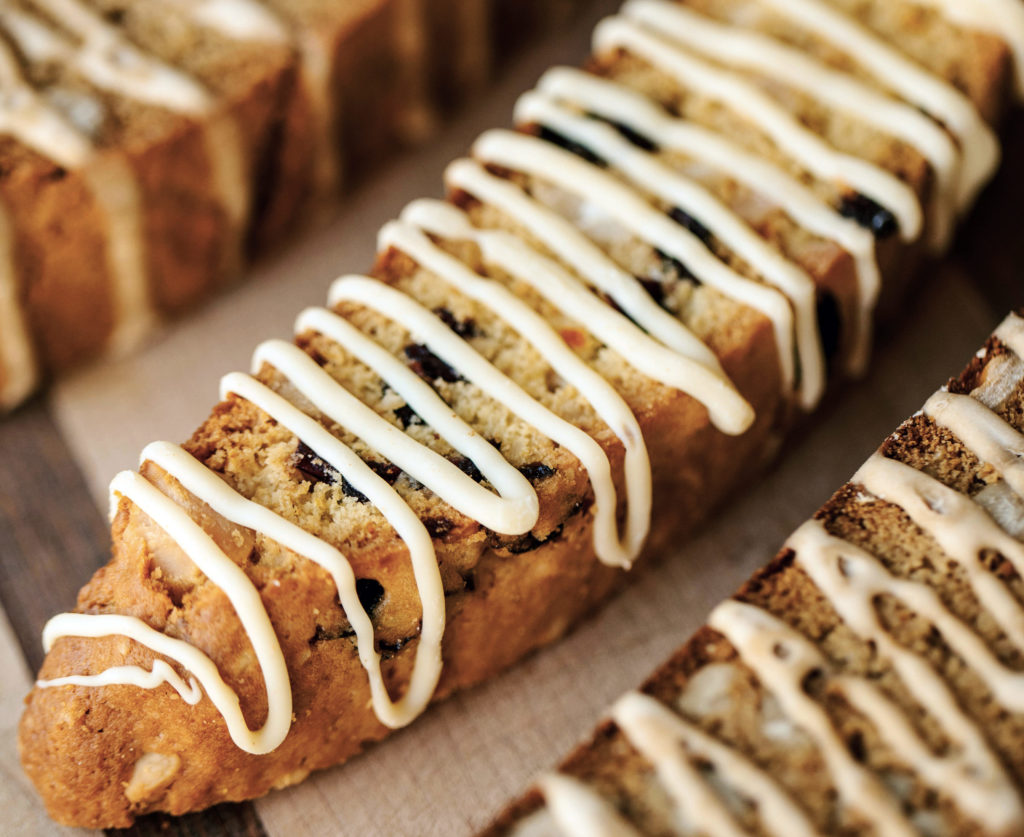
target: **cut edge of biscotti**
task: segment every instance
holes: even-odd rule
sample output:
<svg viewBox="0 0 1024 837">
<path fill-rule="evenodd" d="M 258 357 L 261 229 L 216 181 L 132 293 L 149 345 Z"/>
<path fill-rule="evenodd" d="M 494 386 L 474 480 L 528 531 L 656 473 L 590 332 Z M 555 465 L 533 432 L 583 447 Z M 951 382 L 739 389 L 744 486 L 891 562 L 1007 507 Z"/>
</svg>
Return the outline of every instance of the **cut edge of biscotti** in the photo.
<svg viewBox="0 0 1024 837">
<path fill-rule="evenodd" d="M 598 730 L 528 794 L 512 804 L 485 833 L 489 835 L 571 834 L 574 827 L 620 828 L 619 833 L 678 833 L 681 828 L 701 831 L 716 823 L 754 834 L 900 832 L 1006 835 L 1018 832 L 1024 819 L 1024 772 L 1019 745 L 1024 728 L 1017 684 L 1020 677 L 1024 503 L 1020 500 L 1018 450 L 1024 438 L 1024 317 L 1009 316 L 964 369 L 886 439 L 878 451 L 732 598 L 714 609 L 705 625 L 638 689 L 617 701 Z"/>
</svg>

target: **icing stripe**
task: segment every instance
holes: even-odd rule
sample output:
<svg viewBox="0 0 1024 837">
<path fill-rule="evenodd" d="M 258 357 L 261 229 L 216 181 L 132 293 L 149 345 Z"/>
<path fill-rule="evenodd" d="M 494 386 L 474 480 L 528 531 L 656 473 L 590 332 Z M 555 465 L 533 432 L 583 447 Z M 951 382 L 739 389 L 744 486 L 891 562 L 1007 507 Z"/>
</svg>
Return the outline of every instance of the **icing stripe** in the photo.
<svg viewBox="0 0 1024 837">
<path fill-rule="evenodd" d="M 654 699 L 636 691 L 621 697 L 612 708 L 612 717 L 630 742 L 656 769 L 658 777 L 681 813 L 697 832 L 715 837 L 729 837 L 748 833 L 736 823 L 725 804 L 687 756 L 709 763 L 720 778 L 734 787 L 757 808 L 761 822 L 768 833 L 780 837 L 812 837 L 817 833 L 805 815 L 768 774 L 738 753 L 677 715 Z"/>
<path fill-rule="evenodd" d="M 931 201 L 929 220 L 932 240 L 937 247 L 946 248 L 953 231 L 958 205 L 958 182 L 961 176 L 960 154 L 952 139 L 939 125 L 915 108 L 883 94 L 847 73 L 835 70 L 808 55 L 760 33 L 723 25 L 674 3 L 657 0 L 630 0 L 623 7 L 624 14 L 653 28 L 693 50 L 731 67 L 755 72 L 759 75 L 776 80 L 815 99 L 833 111 L 848 113 L 860 122 L 914 147 L 930 164 L 935 174 L 937 187 Z M 991 168 L 982 179 L 991 174 Z"/>
<path fill-rule="evenodd" d="M 113 666 L 96 675 L 74 675 L 46 680 L 37 681 L 37 685 L 43 688 L 51 688 L 65 685 L 95 687 L 110 685 L 129 685 L 147 689 L 154 689 L 165 683 L 171 686 L 188 705 L 197 705 L 202 698 L 202 690 L 198 681 L 192 676 L 187 683 L 165 660 L 155 659 L 150 672 L 139 666 Z M 147 630 L 159 636 L 165 636 L 151 629 L 140 620 L 113 623 L 105 621 L 97 622 L 90 620 L 90 637 L 121 635 L 131 638 L 142 637 L 141 644 L 152 637 Z M 47 624 L 53 637 L 83 634 L 74 634 L 75 623 L 66 618 L 75 614 L 63 614 Z M 113 619 L 133 620 L 133 617 L 118 617 Z M 116 629 L 121 626 L 127 627 L 129 632 Z"/>
<path fill-rule="evenodd" d="M 733 212 L 699 184 L 660 162 L 652 155 L 636 147 L 612 128 L 597 121 L 576 115 L 536 93 L 527 93 L 516 102 L 515 117 L 518 123 L 544 125 L 593 151 L 643 190 L 684 211 L 699 222 L 755 270 L 766 282 L 784 293 L 794 308 L 796 352 L 800 362 L 800 390 L 803 406 L 810 408 L 819 401 L 825 386 L 824 358 L 818 333 L 814 282 L 806 273 L 758 235 Z"/>
<path fill-rule="evenodd" d="M 562 774 L 548 773 L 538 778 L 538 785 L 545 799 L 556 825 L 566 837 L 639 837 L 639 833 L 630 825 L 600 796 L 578 780 Z"/>
<path fill-rule="evenodd" d="M 211 168 L 212 180 L 239 247 L 242 232 L 248 213 L 250 198 L 243 145 L 235 123 L 218 109 L 214 101 L 198 83 L 184 73 L 146 54 L 123 37 L 120 31 L 78 0 L 37 0 L 40 7 L 82 40 L 78 45 L 63 44 L 59 46 L 63 62 L 97 87 L 137 102 L 165 109 L 201 121 L 203 127 L 202 136 Z M 52 49 L 58 49 L 56 35 Z"/>
<path fill-rule="evenodd" d="M 604 20 L 596 27 L 594 41 L 596 52 L 607 52 L 619 48 L 627 50 L 671 75 L 679 84 L 722 102 L 765 131 L 780 148 L 805 169 L 821 179 L 847 185 L 891 211 L 898 220 L 900 237 L 906 242 L 915 241 L 920 235 L 923 223 L 922 208 L 913 190 L 889 172 L 860 158 L 837 151 L 816 134 L 806 128 L 777 103 L 739 75 L 719 69 L 657 36 L 624 17 L 612 17 Z"/>
<path fill-rule="evenodd" d="M 254 0 L 185 0 L 184 4 L 192 21 L 201 26 L 211 28 L 226 37 L 242 41 L 283 45 L 288 45 L 290 38 L 287 28 L 271 9 Z M 173 0 L 174 5 L 182 6 L 182 0 Z"/>
<path fill-rule="evenodd" d="M 386 453 L 388 459 L 462 513 L 474 518 L 492 530 L 507 534 L 524 534 L 536 524 L 538 513 L 536 492 L 522 474 L 512 467 L 492 448 L 490 455 L 481 451 L 481 446 L 492 447 L 448 409 L 444 416 L 445 406 L 435 394 L 437 408 L 431 411 L 441 422 L 432 426 L 443 437 L 483 455 L 474 460 L 483 474 L 499 491 L 500 497 L 478 484 L 448 460 L 415 440 L 367 406 L 338 383 L 305 352 L 290 342 L 271 340 L 258 345 L 253 357 L 253 373 L 258 372 L 265 363 L 274 367 L 327 418 L 357 435 L 372 449 Z"/>
<path fill-rule="evenodd" d="M 0 105 L 0 133 L 8 134 L 27 147 L 68 169 L 81 171 L 97 202 L 104 211 L 108 222 L 107 259 L 112 281 L 113 329 L 108 339 L 108 346 L 116 353 L 136 344 L 152 326 L 153 318 L 142 245 L 140 197 L 133 173 L 124 159 L 108 155 L 98 156 L 89 139 L 58 113 L 24 81 L 9 47 L 0 44 L 0 80 L 10 93 Z M 0 20 L 19 47 L 36 60 L 70 62 L 74 48 L 67 42 L 50 32 L 36 19 L 16 10 L 0 8 Z"/>
<path fill-rule="evenodd" d="M 944 124 L 958 140 L 963 165 L 955 195 L 957 207 L 961 212 L 970 206 L 983 185 L 992 175 L 999 163 L 1000 151 L 997 135 L 984 121 L 969 98 L 946 80 L 928 71 L 854 19 L 821 0 L 759 0 L 853 58 L 862 67 L 872 74 L 881 85 L 894 91 L 907 101 L 921 108 Z M 1010 0 L 1018 20 L 1024 17 L 1018 0 Z M 1007 37 L 1007 28 L 1000 27 L 1000 37 Z M 965 6 L 960 0 L 955 0 L 956 6 Z"/>
<path fill-rule="evenodd" d="M 979 558 L 985 549 L 995 549 L 1012 564 L 1019 574 L 1024 575 L 1024 545 L 1003 531 L 982 508 L 965 496 L 923 473 L 898 461 L 875 453 L 850 480 L 878 498 L 899 505 L 917 526 L 933 538 L 945 552 L 957 562 L 966 574 L 977 598 L 992 614 L 1011 642 L 1024 652 L 1024 609 L 1005 585 L 985 568 Z"/>
<path fill-rule="evenodd" d="M 764 314 L 772 323 L 778 349 L 781 375 L 784 389 L 790 392 L 795 382 L 793 335 L 793 313 L 786 298 L 776 290 L 743 278 L 717 259 L 694 234 L 653 207 L 636 192 L 595 166 L 552 144 L 531 136 L 509 131 L 493 130 L 484 133 L 474 144 L 473 153 L 478 158 L 541 178 L 597 206 L 637 237 L 681 261 L 703 282 Z"/>
<path fill-rule="evenodd" d="M 536 90 L 554 99 L 579 106 L 582 111 L 628 127 L 651 140 L 662 150 L 679 152 L 720 170 L 728 176 L 782 208 L 798 224 L 816 235 L 833 240 L 853 257 L 857 271 L 858 302 L 847 366 L 848 373 L 859 375 L 866 370 L 871 341 L 872 315 L 881 285 L 873 235 L 852 220 L 845 217 L 779 166 L 738 146 L 723 136 L 696 124 L 673 118 L 649 99 L 621 85 L 574 68 L 561 67 L 546 71 L 538 83 Z"/>
<path fill-rule="evenodd" d="M 187 643 L 173 639 L 153 630 L 134 617 L 80 614 L 62 614 L 50 620 L 44 633 L 44 643 L 48 650 L 57 638 L 64 635 L 87 636 L 125 635 L 180 663 L 195 675 L 223 716 L 233 741 L 245 751 L 256 754 L 271 752 L 283 741 L 291 725 L 292 701 L 288 672 L 280 646 L 257 590 L 241 568 L 222 551 L 213 540 L 180 506 L 137 473 L 125 471 L 116 476 L 111 484 L 112 504 L 116 509 L 117 494 L 130 500 L 172 538 L 210 580 L 224 591 L 248 635 L 262 673 L 268 700 L 267 720 L 256 732 L 248 728 L 241 711 L 237 695 L 228 687 L 206 655 Z M 39 686 L 59 685 L 59 681 L 40 681 Z"/>
<path fill-rule="evenodd" d="M 338 471 L 384 515 L 408 548 L 415 581 L 423 607 L 422 624 L 415 655 L 415 670 L 421 678 L 411 680 L 410 687 L 395 708 L 396 715 L 378 716 L 383 724 L 401 726 L 415 718 L 430 699 L 441 671 L 441 645 L 446 615 L 443 589 L 432 542 L 423 524 L 397 492 L 375 473 L 349 448 L 324 429 L 319 423 L 252 377 L 239 373 L 229 373 L 221 382 L 221 398 L 233 393 L 251 402 L 286 427 Z"/>
<path fill-rule="evenodd" d="M 378 281 L 363 276 L 345 276 L 333 282 L 329 294 L 329 304 L 333 307 L 344 301 L 356 302 L 402 324 L 418 342 L 424 343 L 432 352 L 495 400 L 504 405 L 523 420 L 575 455 L 588 473 L 594 494 L 594 547 L 599 560 L 610 565 L 628 568 L 636 555 L 619 541 L 616 518 L 616 493 L 609 459 L 598 443 L 586 433 L 550 411 L 492 365 L 452 331 L 439 319 L 413 299 Z"/>
<path fill-rule="evenodd" d="M 732 600 L 717 605 L 710 616 L 707 624 L 724 635 L 765 687 L 776 697 L 787 716 L 813 738 L 830 773 L 839 798 L 885 834 L 900 837 L 912 837 L 916 832 L 875 776 L 852 758 L 826 712 L 804 689 L 802 684 L 807 675 L 826 666 L 824 657 L 811 643 L 784 623 L 759 608 Z"/>
<path fill-rule="evenodd" d="M 610 297 L 620 309 L 643 329 L 674 351 L 701 364 L 725 377 L 716 356 L 675 317 L 656 304 L 631 274 L 624 270 L 568 220 L 534 200 L 512 182 L 490 174 L 478 161 L 463 159 L 454 162 L 446 169 L 445 180 L 449 186 L 467 191 L 478 199 L 496 207 L 516 220 L 578 274 Z"/>
<path fill-rule="evenodd" d="M 1024 497 L 1024 435 L 984 405 L 969 396 L 940 391 L 926 401 L 923 412 L 937 424 L 957 436 L 964 446 L 982 461 L 994 467 L 1015 493 Z"/>
<path fill-rule="evenodd" d="M 947 609 L 933 588 L 921 583 L 895 578 L 870 554 L 827 533 L 820 521 L 810 521 L 799 528 L 786 544 L 796 552 L 797 561 L 833 605 L 843 622 L 887 657 L 914 698 L 939 721 L 942 729 L 956 744 L 945 756 L 934 755 L 918 737 L 907 717 L 866 680 L 858 680 L 854 690 L 847 689 L 847 697 L 892 739 L 896 752 L 928 783 L 941 792 L 948 793 L 967 814 L 997 833 L 1024 819 L 1019 797 L 984 738 L 939 675 L 925 658 L 899 645 L 881 625 L 873 601 L 880 595 L 891 595 L 931 623 L 1009 710 L 1019 712 L 1024 706 L 1024 675 L 1006 669 L 996 660 L 982 641 Z M 853 678 L 843 677 L 844 687 L 849 687 Z"/>
<path fill-rule="evenodd" d="M 619 546 L 621 552 L 633 559 L 638 555 L 649 531 L 652 494 L 650 461 L 640 426 L 626 402 L 608 382 L 575 354 L 546 320 L 505 287 L 496 282 L 485 280 L 457 259 L 437 247 L 420 231 L 402 222 L 391 222 L 382 228 L 378 241 L 380 249 L 395 248 L 411 256 L 418 263 L 464 294 L 494 311 L 537 351 L 566 382 L 576 388 L 621 442 L 625 451 L 624 467 L 627 506 L 625 531 Z"/>
<path fill-rule="evenodd" d="M 997 338 L 1020 358 L 1024 360 L 1024 318 L 1012 312 L 1000 325 L 994 333 Z"/>
<path fill-rule="evenodd" d="M 471 225 L 467 216 L 453 204 L 421 198 L 402 211 L 402 220 L 436 236 L 474 242 L 480 249 L 485 261 L 498 266 L 539 293 L 565 315 L 580 322 L 638 372 L 669 387 L 689 394 L 705 405 L 715 426 L 724 433 L 738 434 L 747 430 L 754 417 L 752 409 L 717 369 L 710 369 L 658 343 L 626 317 L 591 293 L 582 282 L 570 275 L 555 262 L 539 254 L 518 238 L 504 231 L 479 229 Z"/>
</svg>

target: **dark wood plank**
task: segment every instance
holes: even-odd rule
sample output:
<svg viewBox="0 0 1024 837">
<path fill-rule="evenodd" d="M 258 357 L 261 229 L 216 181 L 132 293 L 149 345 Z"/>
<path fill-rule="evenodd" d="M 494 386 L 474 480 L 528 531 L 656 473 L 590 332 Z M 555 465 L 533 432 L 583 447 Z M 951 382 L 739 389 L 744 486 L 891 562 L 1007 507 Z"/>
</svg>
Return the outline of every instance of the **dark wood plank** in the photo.
<svg viewBox="0 0 1024 837">
<path fill-rule="evenodd" d="M 89 495 L 84 481 L 42 398 L 37 398 L 0 422 L 0 599 L 31 669 L 36 670 L 42 661 L 41 631 L 47 619 L 55 613 L 72 608 L 79 588 L 109 555 L 109 528 Z M 252 804 L 232 804 L 180 818 L 157 815 L 142 818 L 129 830 L 108 832 L 119 835 L 175 837 L 266 837 Z"/>
<path fill-rule="evenodd" d="M 55 613 L 73 608 L 78 589 L 109 554 L 108 527 L 86 490 L 85 482 L 45 407 L 45 401 L 39 397 L 0 422 L 0 451 L 3 455 L 0 470 L 0 599 L 31 669 L 37 670 L 43 658 L 40 633 L 46 621 Z"/>
</svg>

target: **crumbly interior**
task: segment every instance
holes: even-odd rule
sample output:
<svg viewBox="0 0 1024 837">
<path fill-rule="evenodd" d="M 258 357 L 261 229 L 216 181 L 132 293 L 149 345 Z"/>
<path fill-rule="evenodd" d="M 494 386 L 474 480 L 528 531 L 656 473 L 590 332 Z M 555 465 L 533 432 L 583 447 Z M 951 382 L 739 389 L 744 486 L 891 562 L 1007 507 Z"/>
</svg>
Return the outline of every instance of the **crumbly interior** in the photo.
<svg viewBox="0 0 1024 837">
<path fill-rule="evenodd" d="M 876 833 L 863 816 L 842 804 L 817 745 L 796 719 L 781 711 L 777 697 L 760 682 L 723 635 L 705 626 L 642 687 L 648 693 L 770 774 L 810 817 L 814 828 L 828 834 L 859 835 Z M 842 487 L 816 515 L 830 533 L 875 555 L 893 576 L 928 585 L 952 613 L 982 639 L 1001 664 L 1013 671 L 1024 671 L 1024 657 L 979 602 L 962 567 L 897 505 L 866 494 L 855 482 Z M 736 599 L 765 609 L 815 643 L 837 674 L 867 678 L 893 700 L 932 752 L 943 754 L 953 746 L 947 729 L 915 699 L 887 656 L 846 624 L 794 558 L 792 550 L 785 549 L 740 589 Z M 951 835 L 990 834 L 954 805 L 943 789 L 930 786 L 910 768 L 904 753 L 837 690 L 826 688 L 826 677 L 812 674 L 802 686 L 823 708 L 854 759 L 877 775 L 921 833 Z M 892 596 L 877 596 L 873 606 L 886 632 L 900 645 L 921 656 L 947 683 L 956 702 L 983 733 L 1018 789 L 1024 786 L 1024 761 L 1019 744 L 1024 736 L 1024 716 L 1001 706 L 968 662 L 952 649 L 930 622 Z M 667 835 L 702 832 L 679 829 L 686 816 L 669 797 L 650 764 L 610 721 L 563 763 L 560 769 L 587 782 L 644 834 Z M 879 453 L 922 471 L 952 489 L 971 497 L 1005 484 L 992 466 L 981 462 L 951 433 L 921 413 L 904 422 L 883 444 Z M 967 394 L 984 382 L 1012 374 L 1016 386 L 995 412 L 1019 430 L 1024 430 L 1024 381 L 1018 369 L 1007 368 L 1005 347 L 993 337 L 967 370 L 949 385 L 951 392 Z M 696 764 L 744 828 L 753 834 L 773 834 L 740 788 L 730 786 L 709 766 Z M 487 834 L 527 834 L 531 823 L 539 822 L 539 795 L 531 794 L 511 807 Z M 1018 601 L 1024 601 L 1024 580 L 1004 556 L 992 549 L 982 557 L 985 565 Z"/>
</svg>

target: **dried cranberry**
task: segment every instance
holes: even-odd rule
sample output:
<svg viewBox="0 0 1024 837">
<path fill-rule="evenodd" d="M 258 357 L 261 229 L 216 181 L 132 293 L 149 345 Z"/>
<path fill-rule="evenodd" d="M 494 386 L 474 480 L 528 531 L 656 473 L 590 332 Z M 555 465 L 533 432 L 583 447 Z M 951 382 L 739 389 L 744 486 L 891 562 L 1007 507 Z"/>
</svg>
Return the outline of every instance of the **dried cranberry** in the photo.
<svg viewBox="0 0 1024 837">
<path fill-rule="evenodd" d="M 530 482 L 537 482 L 549 478 L 555 474 L 555 469 L 541 462 L 533 462 L 522 466 L 518 469 Z"/>
<path fill-rule="evenodd" d="M 859 225 L 871 231 L 876 239 L 885 239 L 897 233 L 899 227 L 896 218 L 892 212 L 865 195 L 856 192 L 845 194 L 840 201 L 839 210 L 840 214 L 855 221 Z"/>
<path fill-rule="evenodd" d="M 458 320 L 448 308 L 441 307 L 434 309 L 434 312 L 447 326 L 459 336 L 464 339 L 470 339 L 477 336 L 478 332 L 474 319 Z"/>
<path fill-rule="evenodd" d="M 662 273 L 668 277 L 673 277 L 681 281 L 685 280 L 699 282 L 689 269 L 681 261 L 659 249 L 655 248 L 655 252 L 661 262 Z"/>
<path fill-rule="evenodd" d="M 422 344 L 411 344 L 405 347 L 405 353 L 410 362 L 410 366 L 416 374 L 425 380 L 432 381 L 439 379 L 451 383 L 464 380 L 460 374 L 438 357 L 426 346 Z"/>
<path fill-rule="evenodd" d="M 560 147 L 582 158 L 593 165 L 603 168 L 608 168 L 608 162 L 584 146 L 545 126 L 539 126 L 539 137 Z"/>
<path fill-rule="evenodd" d="M 454 523 L 447 518 L 435 517 L 423 519 L 423 524 L 432 538 L 439 540 L 447 536 L 454 529 Z"/>
<path fill-rule="evenodd" d="M 367 466 L 390 485 L 394 484 L 402 472 L 400 468 L 392 462 L 370 460 L 366 462 Z"/>
<path fill-rule="evenodd" d="M 637 277 L 640 283 L 651 298 L 661 307 L 665 307 L 665 290 L 662 282 L 655 279 Z"/>
<path fill-rule="evenodd" d="M 394 410 L 395 417 L 401 424 L 404 430 L 412 425 L 421 425 L 425 424 L 424 420 L 407 404 L 406 404 Z"/>
<path fill-rule="evenodd" d="M 656 153 L 660 150 L 658 145 L 648 137 L 625 124 L 591 113 L 590 116 L 605 122 L 616 130 L 621 135 L 631 143 L 645 151 L 652 153 Z"/>
<path fill-rule="evenodd" d="M 457 457 L 449 457 L 450 461 L 461 471 L 479 484 L 484 481 L 484 477 L 475 464 L 468 457 L 459 456 Z"/>
<path fill-rule="evenodd" d="M 368 615 L 372 616 L 379 605 L 384 596 L 384 588 L 377 580 L 367 578 L 365 579 L 357 579 L 355 584 L 357 595 L 362 606 Z"/>
<path fill-rule="evenodd" d="M 673 207 L 668 213 L 669 217 L 685 228 L 699 239 L 706 246 L 710 247 L 712 236 L 710 230 L 684 210 L 678 207 Z"/>
<path fill-rule="evenodd" d="M 341 479 L 341 474 L 318 455 L 303 442 L 299 441 L 296 451 L 292 456 L 292 464 L 302 473 L 315 482 L 320 482 L 332 485 L 337 484 Z"/>
</svg>

